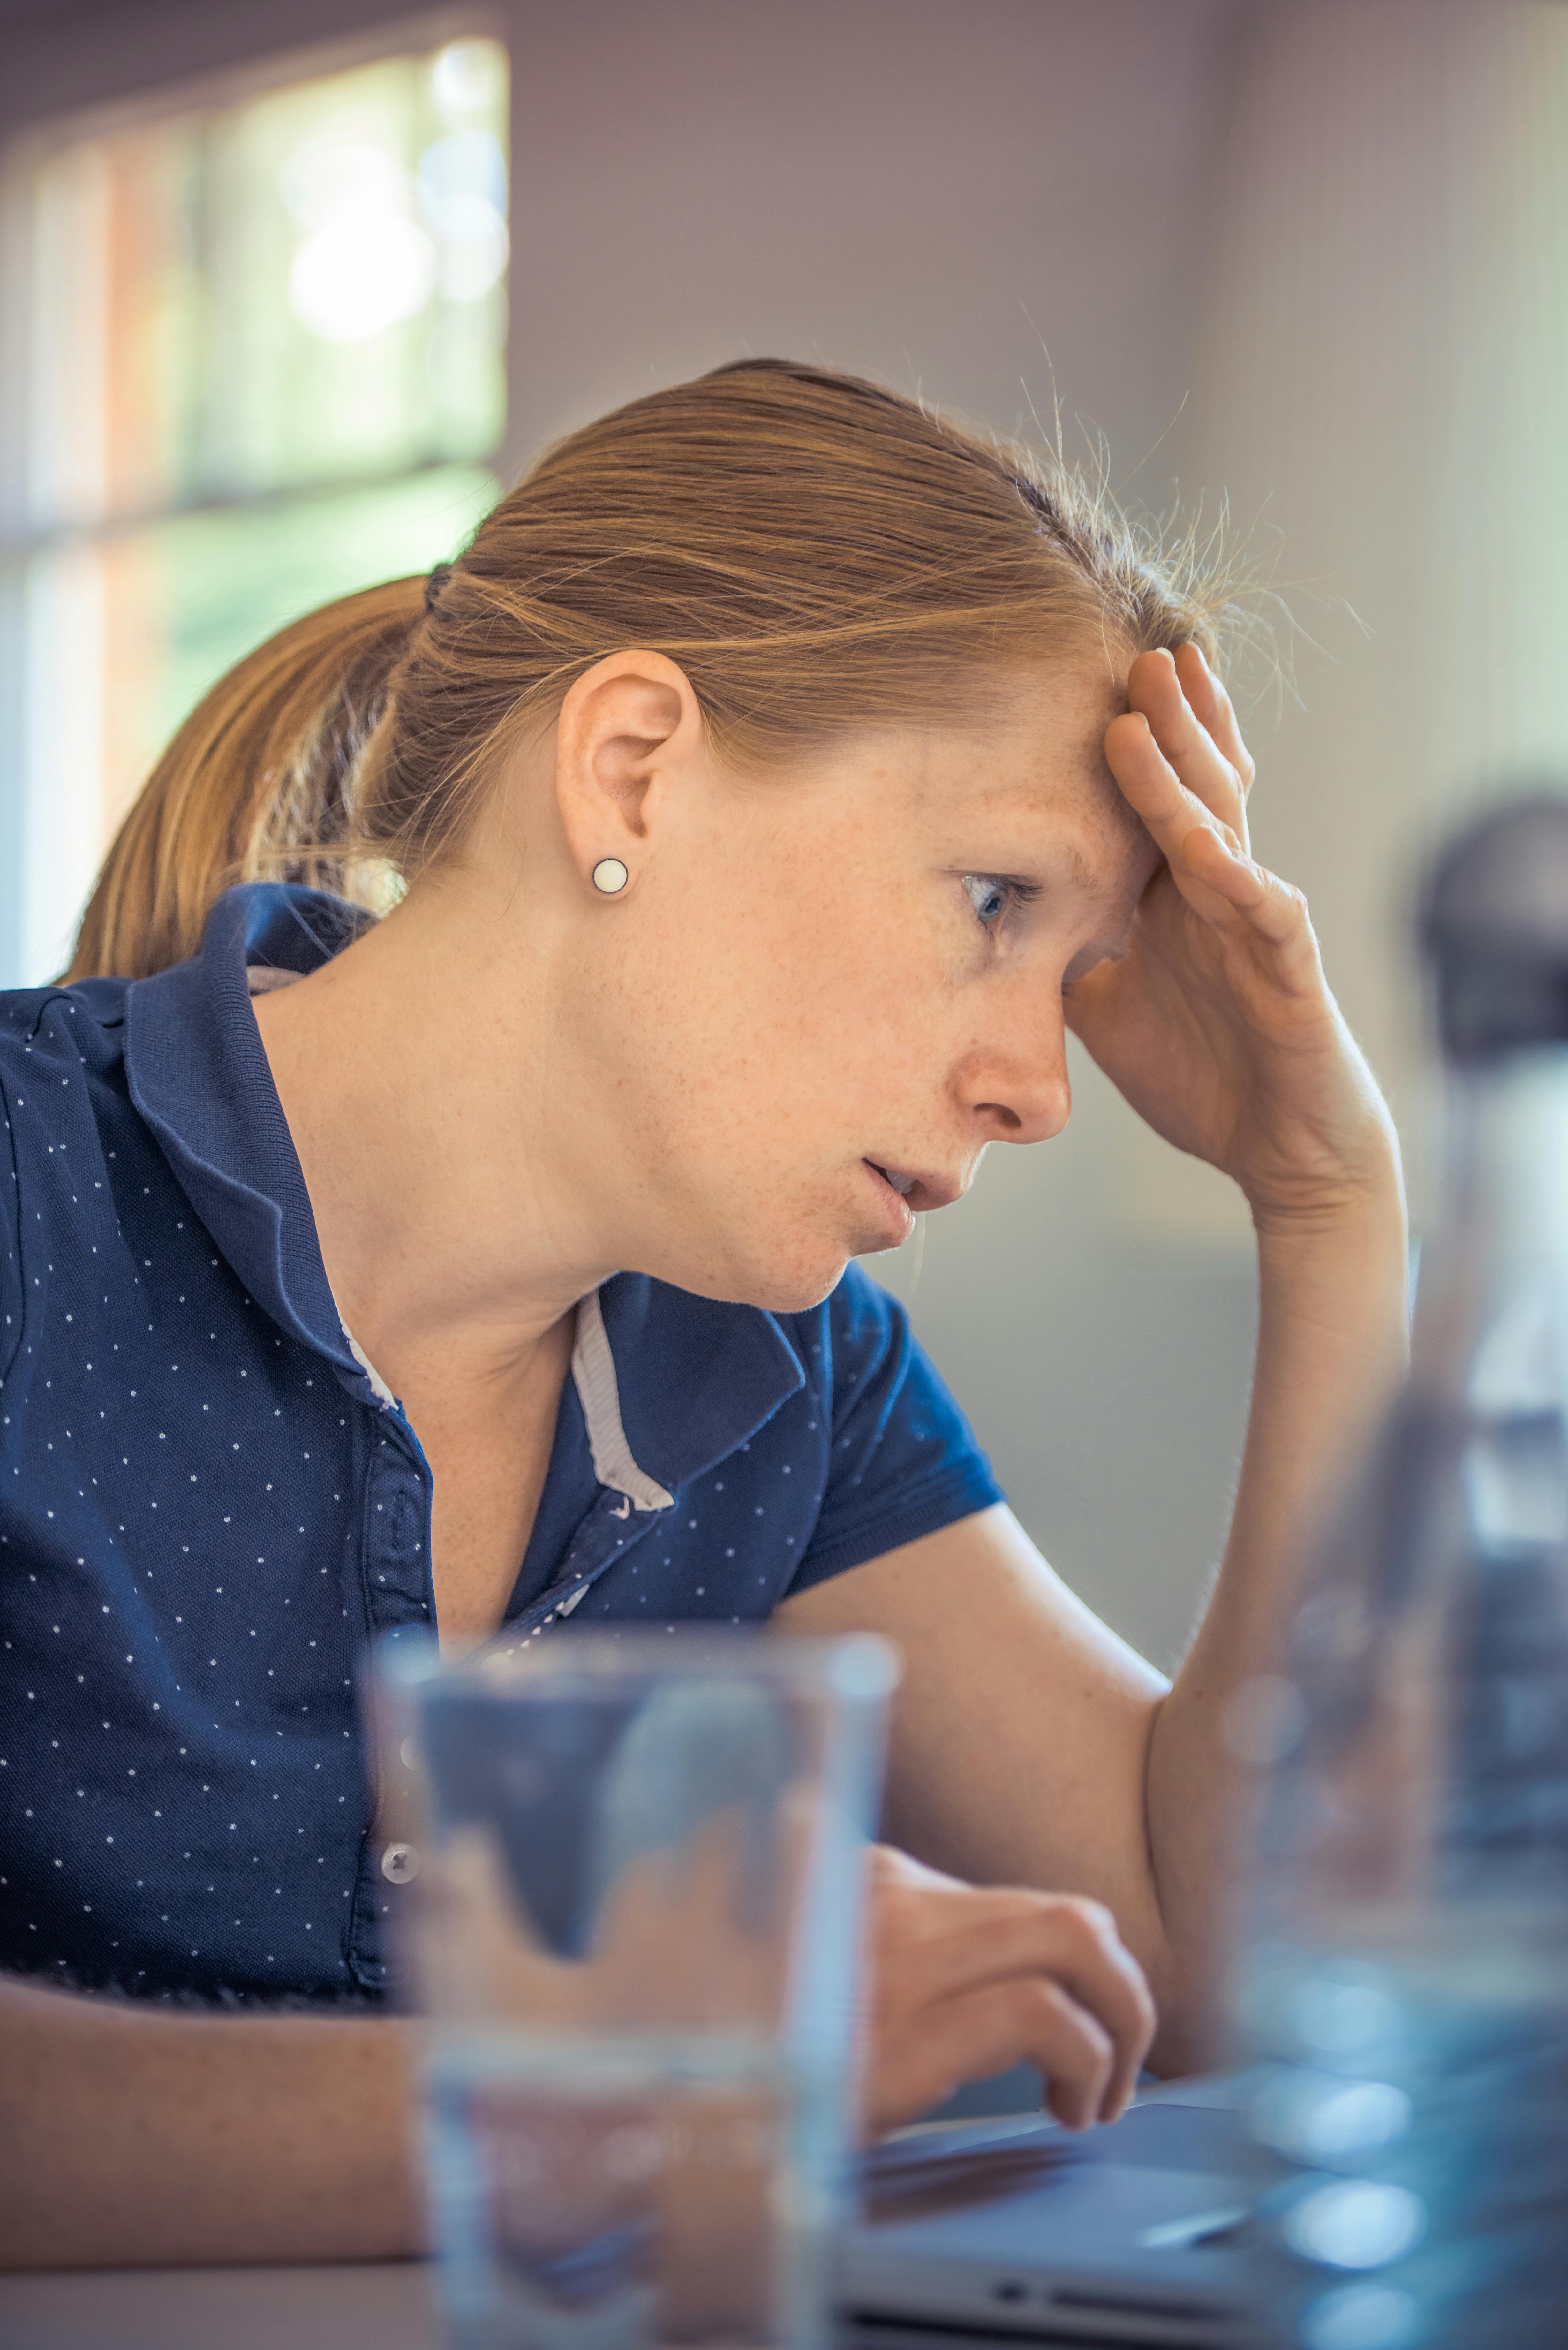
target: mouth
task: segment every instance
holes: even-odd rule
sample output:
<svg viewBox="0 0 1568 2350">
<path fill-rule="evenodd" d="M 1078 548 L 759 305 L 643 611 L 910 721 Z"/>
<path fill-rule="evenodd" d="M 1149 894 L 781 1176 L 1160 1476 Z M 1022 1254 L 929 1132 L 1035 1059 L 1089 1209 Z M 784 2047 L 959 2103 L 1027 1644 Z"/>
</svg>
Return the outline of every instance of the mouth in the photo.
<svg viewBox="0 0 1568 2350">
<path fill-rule="evenodd" d="M 867 1159 L 863 1162 L 882 1186 L 903 1204 L 908 1222 L 915 1213 L 934 1211 L 960 1198 L 965 1187 L 961 1181 L 953 1181 L 934 1174 L 912 1172 Z"/>
<path fill-rule="evenodd" d="M 907 1197 L 915 1187 L 917 1178 L 868 1160 L 867 1164 L 901 1197 Z"/>
<path fill-rule="evenodd" d="M 915 1211 L 909 1194 L 916 1189 L 916 1179 L 867 1159 L 862 1161 L 876 1195 L 879 1232 L 877 1241 L 860 1244 L 877 1249 L 897 1248 L 909 1239 L 915 1227 Z"/>
</svg>

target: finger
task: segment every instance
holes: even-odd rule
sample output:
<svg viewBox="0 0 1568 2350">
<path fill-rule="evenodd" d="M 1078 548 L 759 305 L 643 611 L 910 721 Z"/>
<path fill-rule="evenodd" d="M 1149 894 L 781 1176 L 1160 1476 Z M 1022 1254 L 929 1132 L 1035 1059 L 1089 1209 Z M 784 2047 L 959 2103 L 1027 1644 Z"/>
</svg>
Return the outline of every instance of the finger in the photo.
<svg viewBox="0 0 1568 2350">
<path fill-rule="evenodd" d="M 1174 655 L 1163 650 L 1138 656 L 1128 675 L 1128 711 L 1144 715 L 1160 749 L 1189 790 L 1208 808 L 1245 837 L 1245 795 L 1240 774 L 1222 753 L 1187 697 Z"/>
<path fill-rule="evenodd" d="M 1181 856 L 1185 868 L 1244 918 L 1249 927 L 1276 951 L 1279 974 L 1295 985 L 1315 985 L 1320 971 L 1320 959 L 1305 901 L 1301 893 L 1248 857 L 1239 854 L 1213 826 L 1195 826 L 1182 842 Z"/>
<path fill-rule="evenodd" d="M 924 1896 L 936 1892 L 972 1895 L 974 1889 L 965 1882 L 917 1859 L 897 1846 L 879 1843 L 867 1846 L 867 1875 L 875 1898 L 913 1892 Z"/>
<path fill-rule="evenodd" d="M 1019 1918 L 1011 1928 L 992 1931 L 992 1945 L 997 1960 L 1015 1952 L 1020 1966 L 1032 1966 L 1064 1988 L 1099 2022 L 1113 2043 L 1114 2064 L 1100 2119 L 1116 2119 L 1128 2103 L 1157 2027 L 1157 2010 L 1140 1965 L 1120 1939 L 1111 1912 L 1096 1902 L 1056 1902 L 1038 1918 Z"/>
<path fill-rule="evenodd" d="M 877 2134 L 919 2117 L 961 2085 L 1026 2063 L 1039 2070 L 1047 2084 L 1046 2105 L 1066 2126 L 1085 2129 L 1098 2117 L 1114 2065 L 1113 2044 L 1097 2022 L 1060 1987 L 1032 1977 L 972 1988 L 905 2020 L 901 2029 L 878 2039 L 870 2096 L 870 2126 Z"/>
<path fill-rule="evenodd" d="M 1255 764 L 1247 747 L 1229 692 L 1199 645 L 1190 642 L 1177 649 L 1174 658 L 1184 694 L 1215 744 L 1239 776 L 1243 797 L 1249 794 L 1255 777 Z"/>
<path fill-rule="evenodd" d="M 1220 829 L 1221 821 L 1200 797 L 1188 788 L 1164 754 L 1144 713 L 1128 712 L 1112 721 L 1104 738 L 1106 763 L 1127 804 L 1141 819 L 1161 852 L 1182 894 L 1198 912 L 1210 918 L 1224 912 L 1228 902 L 1207 890 L 1182 855 L 1183 843 L 1196 827 Z M 1244 851 L 1245 840 L 1232 833 L 1236 847 Z"/>
<path fill-rule="evenodd" d="M 1094 2014 L 1077 2002 L 1062 1985 L 1035 1977 L 993 1984 L 952 2002 L 950 2014 L 940 2012 L 932 2020 L 937 2031 L 962 2044 L 959 2080 L 976 2079 L 1024 2063 L 1035 2066 L 1046 2083 L 1045 2105 L 1060 2122 L 1071 2129 L 1088 2129 L 1100 2118 L 1115 2069 L 1116 2054 L 1112 2039 Z"/>
<path fill-rule="evenodd" d="M 1104 2118 L 1115 2118 L 1129 2099 L 1156 2027 L 1156 2009 L 1138 1962 L 1120 1939 L 1112 1913 L 1097 1902 L 1010 1889 L 996 1894 L 971 1894 L 961 1912 L 955 1905 L 953 1928 L 910 1952 L 888 1952 L 885 1962 L 891 1996 L 931 2003 L 990 1982 L 1032 1977 L 1055 1981 L 1097 2019 L 1112 2043 L 1114 2061 Z"/>
</svg>

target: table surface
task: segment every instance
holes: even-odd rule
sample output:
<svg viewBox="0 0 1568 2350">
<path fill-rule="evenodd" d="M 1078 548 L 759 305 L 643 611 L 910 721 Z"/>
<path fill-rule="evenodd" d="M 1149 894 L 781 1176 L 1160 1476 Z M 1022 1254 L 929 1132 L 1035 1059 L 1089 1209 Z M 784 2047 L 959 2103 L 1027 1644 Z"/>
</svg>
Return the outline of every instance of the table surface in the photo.
<svg viewBox="0 0 1568 2350">
<path fill-rule="evenodd" d="M 380 2265 L 17 2274 L 0 2276 L 0 2345 L 6 2350 L 441 2350 L 444 2337 L 434 2311 L 431 2272 L 421 2262 Z"/>
<path fill-rule="evenodd" d="M 118 2271 L 0 2274 L 0 2350 L 444 2350 L 445 2336 L 435 2310 L 432 2271 L 421 2262 L 369 2265 Z M 1137 2102 L 1226 2105 L 1230 2095 L 1223 2082 L 1188 2081 L 1158 2085 Z M 979 2120 L 975 2124 L 989 2132 L 1010 2126 L 1007 2118 Z M 961 2350 L 961 2337 L 948 2335 L 937 2350 Z"/>
<path fill-rule="evenodd" d="M 446 2338 L 434 2310 L 431 2272 L 420 2263 L 394 2265 L 0 2275 L 0 2350 L 446 2350 Z M 905 2350 L 967 2350 L 971 2339 L 945 2326 L 940 2334 L 900 2333 Z M 972 2350 L 998 2350 L 994 2335 L 972 2341 Z"/>
</svg>

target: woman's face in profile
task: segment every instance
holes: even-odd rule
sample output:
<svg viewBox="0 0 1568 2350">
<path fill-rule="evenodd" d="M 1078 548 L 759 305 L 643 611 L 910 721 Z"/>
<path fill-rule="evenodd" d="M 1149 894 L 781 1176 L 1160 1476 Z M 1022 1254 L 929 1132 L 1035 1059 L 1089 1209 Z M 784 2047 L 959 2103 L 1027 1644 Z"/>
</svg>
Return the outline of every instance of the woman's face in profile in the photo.
<svg viewBox="0 0 1568 2350">
<path fill-rule="evenodd" d="M 1152 841 L 1122 801 L 1102 757 L 1105 725 L 1125 702 L 1100 654 L 1014 678 L 982 720 L 860 734 L 785 773 L 737 779 L 711 761 L 671 795 L 635 891 L 596 928 L 607 953 L 590 992 L 594 1061 L 622 1072 L 605 1147 L 628 1156 L 618 1261 L 704 1294 L 794 1311 L 820 1300 L 852 1254 L 897 1246 L 917 1211 L 943 1205 L 965 1192 L 987 1142 L 1047 1139 L 1069 1116 L 1062 991 L 1119 947 L 1157 861 Z"/>
</svg>

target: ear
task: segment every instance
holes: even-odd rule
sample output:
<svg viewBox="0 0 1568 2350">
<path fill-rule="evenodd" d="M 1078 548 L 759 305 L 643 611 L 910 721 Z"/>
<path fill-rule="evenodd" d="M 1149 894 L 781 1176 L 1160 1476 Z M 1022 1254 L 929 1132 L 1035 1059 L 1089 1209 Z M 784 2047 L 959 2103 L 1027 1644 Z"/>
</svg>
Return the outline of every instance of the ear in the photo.
<svg viewBox="0 0 1568 2350">
<path fill-rule="evenodd" d="M 605 859 L 618 859 L 633 886 L 654 845 L 661 810 L 681 769 L 706 754 L 706 735 L 698 702 L 685 673 L 663 654 L 636 650 L 607 656 L 576 681 L 562 704 L 556 729 L 556 793 L 568 849 L 587 888 L 592 889 L 594 869 Z"/>
</svg>

